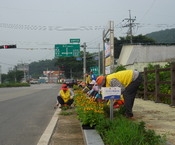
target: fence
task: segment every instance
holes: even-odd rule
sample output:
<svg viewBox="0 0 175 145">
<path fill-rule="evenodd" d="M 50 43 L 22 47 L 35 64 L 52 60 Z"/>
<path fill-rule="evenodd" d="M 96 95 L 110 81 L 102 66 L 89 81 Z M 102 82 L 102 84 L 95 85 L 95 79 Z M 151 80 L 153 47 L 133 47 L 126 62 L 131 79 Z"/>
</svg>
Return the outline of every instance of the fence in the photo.
<svg viewBox="0 0 175 145">
<path fill-rule="evenodd" d="M 168 68 L 160 68 L 159 65 L 156 65 L 154 70 L 148 70 L 148 68 L 144 68 L 144 72 L 142 72 L 144 80 L 143 85 L 144 88 L 142 92 L 139 93 L 143 94 L 143 98 L 146 100 L 148 99 L 148 95 L 153 94 L 151 95 L 155 96 L 155 101 L 156 103 L 160 103 L 161 102 L 161 98 L 162 96 L 169 97 L 170 97 L 170 106 L 175 106 L 175 63 L 171 63 L 170 67 Z M 160 85 L 162 84 L 170 84 L 170 89 L 171 87 L 170 92 L 172 93 L 168 94 L 162 94 L 160 91 Z M 167 72 L 165 71 L 170 72 L 170 76 L 169 81 L 165 81 L 161 80 L 160 76 L 161 72 Z M 154 91 L 150 92 L 148 89 L 148 87 L 150 84 L 154 84 L 155 86 Z M 149 81 L 148 78 L 148 76 L 151 74 L 155 74 L 155 79 L 153 81 Z"/>
</svg>

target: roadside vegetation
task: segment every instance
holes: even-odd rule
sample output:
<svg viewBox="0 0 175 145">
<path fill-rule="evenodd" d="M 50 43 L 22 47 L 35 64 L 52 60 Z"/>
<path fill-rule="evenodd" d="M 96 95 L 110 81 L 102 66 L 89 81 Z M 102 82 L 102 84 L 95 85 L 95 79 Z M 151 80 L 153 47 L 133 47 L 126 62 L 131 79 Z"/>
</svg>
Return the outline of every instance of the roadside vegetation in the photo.
<svg viewBox="0 0 175 145">
<path fill-rule="evenodd" d="M 0 88 L 9 87 L 29 87 L 31 85 L 28 83 L 2 83 L 4 84 L 0 84 Z"/>
<path fill-rule="evenodd" d="M 131 120 L 125 117 L 124 116 L 124 108 L 123 106 L 118 109 L 115 109 L 114 112 L 113 116 L 114 116 L 113 120 L 110 119 L 110 109 L 106 102 L 104 101 L 98 102 L 96 99 L 88 97 L 86 94 L 82 92 L 82 88 L 77 87 L 79 86 L 74 86 L 75 93 L 76 95 L 74 99 L 75 99 L 75 104 L 76 108 L 77 116 L 80 121 L 82 125 L 88 125 L 93 128 L 95 128 L 100 135 L 103 140 L 105 145 L 160 145 L 166 145 L 167 139 L 166 140 L 166 135 L 157 135 L 154 130 L 147 129 L 145 126 L 145 122 L 138 122 L 135 120 Z M 159 88 L 161 92 L 169 94 L 170 92 L 170 86 L 171 85 L 167 84 Z M 170 72 L 163 72 L 160 77 L 164 80 L 169 80 L 169 78 Z M 162 103 L 166 103 L 166 104 L 170 101 L 170 97 L 168 101 L 166 97 L 162 97 Z M 125 70 L 126 68 L 123 66 L 118 66 L 115 71 Z M 150 90 L 154 91 L 155 87 L 153 83 L 147 88 Z M 147 68 L 150 70 L 154 69 L 154 66 L 152 64 L 148 64 Z M 149 77 L 149 80 L 154 80 L 155 78 L 155 74 L 151 74 Z M 164 66 L 161 67 L 163 68 L 170 67 L 169 63 Z M 149 100 L 154 100 L 154 96 L 149 96 Z M 143 84 L 142 84 L 139 89 L 143 91 Z"/>
<path fill-rule="evenodd" d="M 110 120 L 109 115 L 110 111 L 109 107 L 105 101 L 99 102 L 92 98 L 90 98 L 84 93 L 80 90 L 75 90 L 76 97 L 74 98 L 75 102 L 75 107 L 77 114 L 77 116 L 83 126 L 84 125 L 92 127 L 94 127 L 100 135 L 105 145 L 165 145 L 166 143 L 166 137 L 165 135 L 161 136 L 156 134 L 154 130 L 150 130 L 145 128 L 145 123 L 143 122 L 138 122 L 128 119 L 123 116 L 124 109 L 122 106 L 120 109 L 116 109 L 113 116 L 114 116 L 113 120 Z"/>
</svg>

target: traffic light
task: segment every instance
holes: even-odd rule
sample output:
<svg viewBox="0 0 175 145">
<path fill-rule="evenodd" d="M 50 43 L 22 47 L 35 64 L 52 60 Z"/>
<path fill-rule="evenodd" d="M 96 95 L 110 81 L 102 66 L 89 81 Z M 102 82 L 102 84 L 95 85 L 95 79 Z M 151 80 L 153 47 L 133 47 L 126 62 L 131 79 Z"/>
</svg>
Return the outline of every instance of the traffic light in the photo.
<svg viewBox="0 0 175 145">
<path fill-rule="evenodd" d="M 0 49 L 7 49 L 16 48 L 16 45 L 2 45 L 1 44 Z"/>
</svg>

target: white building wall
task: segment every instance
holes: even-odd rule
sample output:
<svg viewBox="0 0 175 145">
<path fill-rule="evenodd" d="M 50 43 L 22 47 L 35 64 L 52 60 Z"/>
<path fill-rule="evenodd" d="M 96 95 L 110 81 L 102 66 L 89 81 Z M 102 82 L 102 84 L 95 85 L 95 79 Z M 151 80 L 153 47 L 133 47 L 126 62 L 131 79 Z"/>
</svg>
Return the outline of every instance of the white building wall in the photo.
<svg viewBox="0 0 175 145">
<path fill-rule="evenodd" d="M 124 46 L 123 47 L 121 53 L 118 60 L 117 66 L 122 65 L 126 67 L 128 69 L 136 69 L 142 72 L 145 66 L 146 68 L 149 63 L 154 65 L 158 64 L 161 66 L 163 66 L 169 62 L 171 62 L 175 60 L 175 45 L 168 46 L 162 45 L 126 45 Z"/>
</svg>

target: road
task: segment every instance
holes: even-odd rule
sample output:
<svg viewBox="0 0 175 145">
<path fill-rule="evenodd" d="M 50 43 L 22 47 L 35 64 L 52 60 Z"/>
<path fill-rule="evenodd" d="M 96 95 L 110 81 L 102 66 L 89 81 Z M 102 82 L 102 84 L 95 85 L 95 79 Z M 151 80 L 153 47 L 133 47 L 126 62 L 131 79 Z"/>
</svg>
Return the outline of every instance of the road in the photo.
<svg viewBox="0 0 175 145">
<path fill-rule="evenodd" d="M 36 145 L 40 138 L 50 121 L 55 111 L 53 107 L 56 102 L 56 97 L 59 86 L 58 84 L 38 84 L 36 85 L 32 85 L 31 87 L 9 88 L 0 88 L 0 145 Z"/>
</svg>

